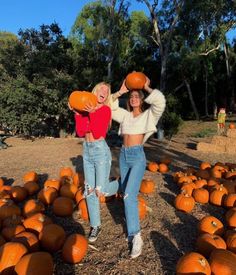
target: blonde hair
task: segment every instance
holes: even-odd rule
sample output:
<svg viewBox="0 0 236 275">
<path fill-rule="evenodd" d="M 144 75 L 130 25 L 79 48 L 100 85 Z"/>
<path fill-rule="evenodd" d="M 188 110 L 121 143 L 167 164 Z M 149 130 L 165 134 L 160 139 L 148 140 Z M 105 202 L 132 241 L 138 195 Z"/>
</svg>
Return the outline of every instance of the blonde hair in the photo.
<svg viewBox="0 0 236 275">
<path fill-rule="evenodd" d="M 102 85 L 104 85 L 108 87 L 108 94 L 107 98 L 104 103 L 104 105 L 106 105 L 110 107 L 111 90 L 111 88 L 110 84 L 109 84 L 105 82 L 101 82 L 97 84 L 96 84 L 93 89 L 92 92 L 93 94 L 97 94 L 97 92 Z"/>
<path fill-rule="evenodd" d="M 130 110 L 130 113 L 133 109 L 131 105 L 130 104 L 130 99 L 133 92 L 137 92 L 139 94 L 140 102 L 140 107 L 139 107 L 141 112 L 145 111 L 144 110 L 144 105 L 143 107 L 144 99 L 144 95 L 142 91 L 143 90 L 132 90 L 131 92 L 130 90 L 129 97 L 129 98 L 127 102 L 127 108 L 129 112 Z"/>
</svg>

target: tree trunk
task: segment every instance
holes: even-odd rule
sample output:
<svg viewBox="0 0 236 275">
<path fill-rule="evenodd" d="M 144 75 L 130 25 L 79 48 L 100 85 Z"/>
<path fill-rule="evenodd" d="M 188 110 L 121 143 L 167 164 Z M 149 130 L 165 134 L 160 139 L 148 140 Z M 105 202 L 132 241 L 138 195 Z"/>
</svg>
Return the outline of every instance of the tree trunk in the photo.
<svg viewBox="0 0 236 275">
<path fill-rule="evenodd" d="M 205 76 L 205 114 L 208 118 L 209 115 L 208 110 L 208 73 L 206 64 L 204 62 Z"/>
<path fill-rule="evenodd" d="M 194 101 L 192 93 L 191 88 L 187 80 L 185 78 L 184 82 L 186 86 L 188 93 L 191 104 L 197 121 L 198 119 L 199 121 L 199 114 Z"/>
</svg>

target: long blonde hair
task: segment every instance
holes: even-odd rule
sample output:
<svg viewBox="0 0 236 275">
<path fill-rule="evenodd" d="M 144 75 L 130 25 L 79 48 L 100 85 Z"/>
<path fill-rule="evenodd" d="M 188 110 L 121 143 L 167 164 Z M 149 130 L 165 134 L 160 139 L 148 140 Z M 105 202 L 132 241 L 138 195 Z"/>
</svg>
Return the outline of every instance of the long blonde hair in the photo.
<svg viewBox="0 0 236 275">
<path fill-rule="evenodd" d="M 106 105 L 110 107 L 111 90 L 111 88 L 110 84 L 109 84 L 105 82 L 101 82 L 97 84 L 96 84 L 93 89 L 92 92 L 94 94 L 96 94 L 98 89 L 103 85 L 107 86 L 108 88 L 108 94 L 107 98 L 104 103 L 104 105 Z"/>
</svg>

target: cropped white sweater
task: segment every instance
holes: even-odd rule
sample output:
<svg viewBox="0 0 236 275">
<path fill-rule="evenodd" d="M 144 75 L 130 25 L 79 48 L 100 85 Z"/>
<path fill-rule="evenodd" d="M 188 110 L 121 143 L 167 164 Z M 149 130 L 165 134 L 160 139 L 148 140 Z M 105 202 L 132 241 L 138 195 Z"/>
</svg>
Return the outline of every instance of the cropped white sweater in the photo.
<svg viewBox="0 0 236 275">
<path fill-rule="evenodd" d="M 153 133 L 157 131 L 156 126 L 158 121 L 163 113 L 165 108 L 166 102 L 164 95 L 158 90 L 154 89 L 151 93 L 145 100 L 146 103 L 150 104 L 149 108 L 139 115 L 133 118 L 133 113 L 126 110 L 120 107 L 119 108 L 119 103 L 118 99 L 111 103 L 112 115 L 112 119 L 120 123 L 119 132 L 117 132 L 121 135 L 128 134 L 132 135 L 133 134 L 144 134 L 143 145 L 147 140 Z"/>
</svg>

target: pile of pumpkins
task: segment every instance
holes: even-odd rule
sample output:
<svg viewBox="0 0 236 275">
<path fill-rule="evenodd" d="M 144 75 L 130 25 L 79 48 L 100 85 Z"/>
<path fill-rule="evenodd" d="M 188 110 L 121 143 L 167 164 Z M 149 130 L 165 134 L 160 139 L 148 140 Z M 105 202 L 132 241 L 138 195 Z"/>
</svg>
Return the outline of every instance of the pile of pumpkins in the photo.
<svg viewBox="0 0 236 275">
<path fill-rule="evenodd" d="M 71 217 L 75 209 L 79 209 L 80 218 L 85 221 L 89 221 L 89 216 L 86 201 L 83 194 L 84 190 L 84 178 L 83 173 L 76 173 L 69 167 L 64 167 L 60 169 L 58 179 L 50 178 L 44 181 L 42 189 L 39 183 L 39 175 L 34 171 L 30 171 L 24 174 L 22 184 L 8 186 L 1 177 L 0 180 L 0 274 L 17 274 L 52 275 L 54 266 L 53 257 L 55 252 L 61 251 L 61 256 L 64 262 L 74 264 L 78 263 L 85 257 L 88 247 L 88 240 L 84 235 L 78 234 L 72 234 L 68 236 L 62 226 L 53 222 L 52 218 L 44 213 L 49 207 L 55 216 L 64 217 Z M 141 185 L 138 200 L 139 216 L 143 220 L 150 209 L 141 193 L 147 195 L 155 191 L 155 183 L 150 179 L 143 179 Z M 99 196 L 100 203 L 105 203 L 114 200 L 122 200 L 121 195 L 117 194 L 110 197 Z"/>
<path fill-rule="evenodd" d="M 67 236 L 63 227 L 53 222 L 51 218 L 45 214 L 45 210 L 50 206 L 54 214 L 61 217 L 71 216 L 76 206 L 79 207 L 81 219 L 88 220 L 88 215 L 86 203 L 83 197 L 83 175 L 76 173 L 69 167 L 65 167 L 60 170 L 59 179 L 49 179 L 44 182 L 44 186 L 41 190 L 38 180 L 38 176 L 36 172 L 32 171 L 26 173 L 23 177 L 23 184 L 10 186 L 5 184 L 4 180 L 0 177 L 0 260 L 0 274 L 20 274 L 49 275 L 53 274 L 53 254 L 61 249 L 61 258 L 67 263 L 78 263 L 83 259 L 87 252 L 88 246 L 87 238 L 81 234 L 71 234 Z"/>
<path fill-rule="evenodd" d="M 210 203 L 218 207 L 224 207 L 226 211 L 222 221 L 211 215 L 203 217 L 198 224 L 198 237 L 196 241 L 196 251 L 187 253 L 180 258 L 176 267 L 176 274 L 198 274 L 231 275 L 236 274 L 236 164 L 232 163 L 222 163 L 218 162 L 213 165 L 207 162 L 201 162 L 199 169 L 188 168 L 184 171 L 179 171 L 173 174 L 174 181 L 178 186 L 180 191 L 175 199 L 174 204 L 177 209 L 187 213 L 191 212 L 194 207 L 196 202 L 203 204 Z"/>
</svg>

